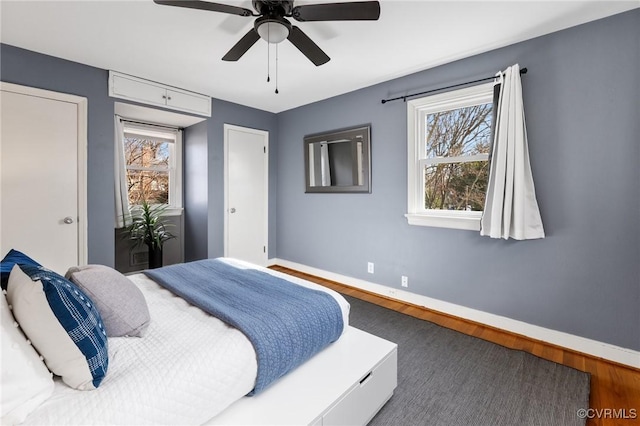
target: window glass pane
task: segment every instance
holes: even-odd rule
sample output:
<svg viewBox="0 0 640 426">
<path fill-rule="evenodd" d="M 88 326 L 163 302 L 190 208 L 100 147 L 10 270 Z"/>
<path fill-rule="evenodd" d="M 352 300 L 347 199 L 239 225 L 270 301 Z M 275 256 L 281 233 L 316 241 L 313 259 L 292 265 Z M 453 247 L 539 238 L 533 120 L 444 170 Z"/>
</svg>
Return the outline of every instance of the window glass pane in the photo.
<svg viewBox="0 0 640 426">
<path fill-rule="evenodd" d="M 484 207 L 484 202 L 489 172 L 489 161 L 444 163 L 425 166 L 424 170 L 425 194 L 425 209 L 482 211 Z"/>
<path fill-rule="evenodd" d="M 131 205 L 141 204 L 144 199 L 151 204 L 168 204 L 169 198 L 169 173 L 165 171 L 133 170 L 127 170 L 127 174 L 129 201 Z"/>
<path fill-rule="evenodd" d="M 125 151 L 125 159 L 128 166 L 146 167 L 169 166 L 170 146 L 170 142 L 152 139 L 148 139 L 131 137 L 124 137 Z"/>
<path fill-rule="evenodd" d="M 491 135 L 492 103 L 479 105 L 428 114 L 426 118 L 427 133 L 426 138 L 426 158 L 441 157 L 450 157 L 466 155 L 472 155 L 489 152 Z"/>
</svg>

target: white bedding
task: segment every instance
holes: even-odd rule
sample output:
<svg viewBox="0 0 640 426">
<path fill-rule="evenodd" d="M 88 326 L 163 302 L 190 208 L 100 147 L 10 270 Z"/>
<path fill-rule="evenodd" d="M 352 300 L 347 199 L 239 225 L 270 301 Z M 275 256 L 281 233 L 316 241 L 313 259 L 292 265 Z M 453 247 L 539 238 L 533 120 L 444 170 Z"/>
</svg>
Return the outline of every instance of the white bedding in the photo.
<svg viewBox="0 0 640 426">
<path fill-rule="evenodd" d="M 152 318 L 149 328 L 143 337 L 118 337 L 109 339 L 109 372 L 100 387 L 92 391 L 73 390 L 57 379 L 53 396 L 26 418 L 25 424 L 201 424 L 215 416 L 232 403 L 246 394 L 253 388 L 257 370 L 255 352 L 249 340 L 240 332 L 170 293 L 141 273 L 129 277 L 143 291 Z M 348 325 L 349 303 L 336 292 L 307 281 L 264 268 L 259 269 L 304 286 L 324 291 L 333 295 L 341 306 L 345 329 Z M 225 259 L 230 263 L 243 268 L 255 266 L 237 260 Z"/>
</svg>

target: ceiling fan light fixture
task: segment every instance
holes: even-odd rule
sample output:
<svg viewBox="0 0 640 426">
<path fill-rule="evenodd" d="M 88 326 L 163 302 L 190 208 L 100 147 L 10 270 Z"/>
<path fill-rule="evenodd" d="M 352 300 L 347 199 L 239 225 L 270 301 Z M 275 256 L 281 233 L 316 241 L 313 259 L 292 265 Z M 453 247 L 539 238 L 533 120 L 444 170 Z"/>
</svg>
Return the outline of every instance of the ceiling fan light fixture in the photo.
<svg viewBox="0 0 640 426">
<path fill-rule="evenodd" d="M 261 38 L 269 43 L 276 44 L 281 42 L 288 38 L 290 30 L 290 25 L 285 25 L 288 23 L 279 20 L 265 19 L 256 24 L 256 30 Z"/>
<path fill-rule="evenodd" d="M 252 4 L 257 14 L 249 9 L 211 1 L 193 0 L 153 0 L 156 4 L 218 12 L 247 17 L 257 17 L 254 22 L 254 26 L 221 58 L 225 61 L 237 61 L 261 38 L 271 44 L 277 44 L 287 39 L 316 66 L 322 65 L 330 60 L 329 56 L 306 35 L 300 28 L 292 25 L 286 17 L 292 18 L 299 22 L 314 21 L 371 21 L 378 20 L 380 15 L 380 2 L 376 0 L 367 0 L 314 4 L 305 4 L 294 7 L 294 0 L 252 0 Z"/>
</svg>

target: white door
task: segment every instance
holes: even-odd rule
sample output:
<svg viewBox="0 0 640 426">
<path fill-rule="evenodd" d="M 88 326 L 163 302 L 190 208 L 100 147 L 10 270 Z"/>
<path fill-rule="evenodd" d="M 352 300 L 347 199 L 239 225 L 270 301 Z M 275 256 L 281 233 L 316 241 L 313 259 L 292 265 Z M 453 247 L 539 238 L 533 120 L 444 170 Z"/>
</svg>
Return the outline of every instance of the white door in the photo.
<svg viewBox="0 0 640 426">
<path fill-rule="evenodd" d="M 84 150 L 78 149 L 86 139 L 84 123 L 79 122 L 79 117 L 86 114 L 86 99 L 77 97 L 2 83 L 0 95 L 1 120 L 0 155 L 0 249 L 2 257 L 12 248 L 23 252 L 51 269 L 63 275 L 70 266 L 86 263 L 86 234 L 84 196 L 80 195 L 79 189 L 84 187 L 84 167 L 79 172 L 79 163 L 84 162 Z"/>
<path fill-rule="evenodd" d="M 225 146 L 225 256 L 232 257 L 247 261 L 266 267 L 267 261 L 268 227 L 268 132 L 224 124 L 225 136 L 224 140 Z"/>
</svg>

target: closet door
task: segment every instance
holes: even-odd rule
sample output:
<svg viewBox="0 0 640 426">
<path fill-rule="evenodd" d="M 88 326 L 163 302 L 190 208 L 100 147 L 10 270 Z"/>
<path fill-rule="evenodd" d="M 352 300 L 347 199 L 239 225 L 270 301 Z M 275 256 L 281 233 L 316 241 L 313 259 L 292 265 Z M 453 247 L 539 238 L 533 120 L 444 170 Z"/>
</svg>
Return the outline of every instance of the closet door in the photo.
<svg viewBox="0 0 640 426">
<path fill-rule="evenodd" d="M 267 266 L 268 223 L 268 132 L 225 124 L 225 236 L 225 256 L 232 257 L 243 260 L 262 266 Z"/>
<path fill-rule="evenodd" d="M 64 274 L 70 266 L 86 263 L 86 244 L 84 196 L 80 196 L 80 188 L 84 188 L 84 169 L 80 174 L 78 165 L 85 156 L 78 149 L 83 127 L 79 125 L 79 116 L 83 107 L 79 103 L 60 100 L 56 94 L 3 83 L 0 96 L 1 126 L 0 159 L 0 251 L 2 256 L 12 248 L 23 252 L 59 273 Z"/>
</svg>

